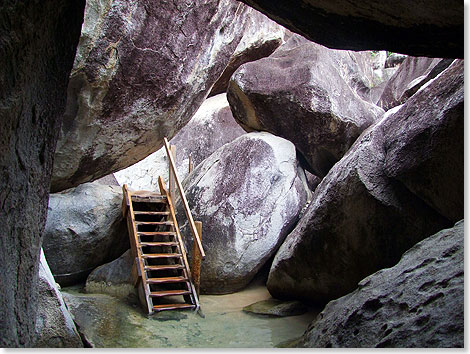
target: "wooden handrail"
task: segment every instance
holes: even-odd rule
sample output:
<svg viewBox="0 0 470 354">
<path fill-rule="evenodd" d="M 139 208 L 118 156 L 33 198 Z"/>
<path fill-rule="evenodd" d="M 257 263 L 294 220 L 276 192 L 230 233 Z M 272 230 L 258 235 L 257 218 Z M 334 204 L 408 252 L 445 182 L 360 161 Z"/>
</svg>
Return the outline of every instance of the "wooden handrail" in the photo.
<svg viewBox="0 0 470 354">
<path fill-rule="evenodd" d="M 197 243 L 202 259 L 206 258 L 205 257 L 205 253 L 203 249 L 200 237 L 196 228 L 196 226 L 190 210 L 189 205 L 182 186 L 177 173 L 175 162 L 172 155 L 168 141 L 166 137 L 164 137 L 164 141 L 165 147 L 170 163 L 170 167 L 173 173 L 174 173 L 175 179 L 183 205 L 190 227 L 193 236 Z"/>
</svg>

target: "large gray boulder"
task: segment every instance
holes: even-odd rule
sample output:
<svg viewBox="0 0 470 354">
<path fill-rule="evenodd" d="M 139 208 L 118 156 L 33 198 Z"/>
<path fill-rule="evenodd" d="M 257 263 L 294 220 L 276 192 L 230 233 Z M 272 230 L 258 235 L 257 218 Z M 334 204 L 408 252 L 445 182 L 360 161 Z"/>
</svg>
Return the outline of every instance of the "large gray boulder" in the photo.
<svg viewBox="0 0 470 354">
<path fill-rule="evenodd" d="M 132 320 L 132 317 L 128 315 L 129 310 L 124 306 L 121 300 L 110 295 L 100 294 L 87 295 L 66 293 L 64 292 L 64 299 L 77 326 L 81 336 L 88 347 L 97 348 L 106 348 L 123 346 L 122 339 L 129 331 L 128 327 Z M 136 342 L 134 337 L 134 342 L 124 341 L 127 346 L 139 346 L 140 343 Z M 133 312 L 134 318 L 146 318 L 139 312 Z"/>
<path fill-rule="evenodd" d="M 329 0 L 282 0 L 274 2 L 270 0 L 241 0 L 245 3 L 264 13 L 279 23 L 315 42 L 331 48 L 359 50 L 379 50 L 384 49 L 394 52 L 418 56 L 463 58 L 464 52 L 464 5 L 462 1 L 454 0 L 449 1 L 435 0 L 428 0 L 424 2 L 411 2 L 407 0 L 399 0 L 391 2 L 371 0 L 337 0 L 333 2 Z"/>
<path fill-rule="evenodd" d="M 84 1 L 53 0 L 45 2 L 20 2 L 12 0 L 5 0 L 0 3 L 0 121 L 0 209 L 0 262 L 2 269 L 0 276 L 1 291 L 0 310 L 0 348 L 32 347 L 38 299 L 38 269 L 42 236 L 46 216 L 52 164 L 61 118 L 65 105 L 67 83 L 80 33 L 83 16 Z"/>
<path fill-rule="evenodd" d="M 223 71 L 243 34 L 245 5 L 233 0 L 195 2 L 179 1 L 174 2 L 152 1 L 105 1 L 87 1 L 82 34 L 68 88 L 67 104 L 55 158 L 51 191 L 56 192 L 96 179 L 131 165 L 151 154 L 163 145 L 163 137 L 171 138 L 187 123 L 207 96 L 211 88 Z"/>
<path fill-rule="evenodd" d="M 419 88 L 423 86 L 427 82 L 434 78 L 452 63 L 453 59 L 447 59 L 420 57 L 407 57 L 402 63 L 392 77 L 388 80 L 378 101 L 377 104 L 386 110 L 397 106 L 404 103 L 410 97 L 417 92 Z"/>
<path fill-rule="evenodd" d="M 360 98 L 358 91 L 367 86 L 364 82 L 368 77 L 360 78 L 360 67 L 353 53 L 333 50 L 311 42 L 295 34 L 269 57 L 242 65 L 231 78 L 227 96 L 235 118 L 246 131 L 267 131 L 291 141 L 304 156 L 312 172 L 319 177 L 325 176 L 328 171 L 345 153 L 364 129 L 381 117 L 384 110 Z"/>
<path fill-rule="evenodd" d="M 274 259 L 267 282 L 268 289 L 274 297 L 303 299 L 323 303 L 344 295 L 353 290 L 362 278 L 380 269 L 394 265 L 405 251 L 418 242 L 441 229 L 451 226 L 454 222 L 445 217 L 457 209 L 463 218 L 463 209 L 454 208 L 463 202 L 462 195 L 457 195 L 457 191 L 463 189 L 463 158 L 458 157 L 463 151 L 463 62 L 456 62 L 394 112 L 387 112 L 386 116 L 363 134 L 341 161 L 337 163 L 316 189 L 312 201 L 305 215 L 280 248 Z M 442 147 L 439 142 L 450 142 L 450 149 Z M 437 175 L 427 175 L 431 164 Z M 428 178 L 435 178 L 437 182 L 428 182 Z M 421 176 L 418 171 L 421 165 L 423 169 Z M 438 194 L 436 186 L 442 187 Z M 448 176 L 443 176 L 444 171 L 448 171 Z"/>
<path fill-rule="evenodd" d="M 194 168 L 220 147 L 245 133 L 245 132 L 234 119 L 225 93 L 206 99 L 188 124 L 184 127 L 170 140 L 170 144 L 176 146 L 176 166 L 180 180 L 184 179 L 189 173 L 188 165 L 190 156 Z M 134 190 L 149 190 L 154 191 L 159 190 L 158 181 L 160 175 L 167 184 L 169 164 L 165 147 L 163 147 L 140 162 L 113 174 L 121 185 L 126 184 Z"/>
<path fill-rule="evenodd" d="M 301 347 L 339 347 L 343 348 L 374 347 L 412 348 L 435 347 L 464 347 L 464 221 L 462 220 L 452 228 L 444 230 L 422 241 L 405 253 L 398 264 L 391 268 L 381 270 L 361 281 L 358 288 L 353 292 L 329 303 L 307 330 L 297 345 Z"/>
<path fill-rule="evenodd" d="M 41 254 L 39 268 L 39 299 L 35 330 L 37 337 L 33 347 L 50 348 L 66 348 L 83 347 L 82 341 L 71 316 L 64 302 L 62 295 L 59 290 L 51 272 L 43 252 L 41 248 Z"/>
<path fill-rule="evenodd" d="M 384 126 L 387 157 L 385 163 L 385 173 L 390 177 L 399 181 L 436 210 L 454 223 L 464 217 L 464 60 L 456 60 L 434 83 L 424 88 L 422 92 L 413 96 L 406 110 L 399 110 L 391 121 L 386 122 Z"/>
<path fill-rule="evenodd" d="M 121 214 L 122 196 L 122 189 L 118 186 L 107 186 L 96 183 L 87 183 L 61 193 L 51 194 L 49 202 L 48 215 L 45 230 L 43 248 L 53 274 L 57 282 L 64 286 L 73 284 L 86 279 L 88 275 L 93 269 L 118 257 L 129 247 L 127 228 Z"/>
<path fill-rule="evenodd" d="M 246 13 L 246 18 L 243 36 L 224 71 L 212 88 L 209 96 L 225 93 L 227 89 L 230 78 L 238 67 L 245 63 L 257 60 L 270 55 L 292 34 L 287 30 L 261 13 L 253 9 L 249 9 Z"/>
<path fill-rule="evenodd" d="M 131 272 L 134 261 L 130 248 L 118 258 L 108 263 L 102 265 L 93 270 L 89 275 L 86 281 L 85 289 L 87 293 L 98 293 L 107 294 L 119 298 L 127 299 L 131 296 L 137 296 L 137 292 L 132 279 Z"/>
<path fill-rule="evenodd" d="M 207 254 L 202 266 L 201 285 L 201 293 L 220 294 L 238 291 L 247 285 L 265 263 L 274 253 L 295 224 L 307 199 L 306 182 L 301 180 L 302 172 L 298 169 L 294 144 L 265 132 L 246 134 L 220 148 L 195 169 L 185 181 L 184 186 L 194 219 L 202 221 L 203 225 L 202 244 Z M 192 239 L 185 223 L 181 226 L 186 236 L 188 248 L 192 250 Z M 177 215 L 184 215 L 182 204 L 178 204 Z"/>
</svg>

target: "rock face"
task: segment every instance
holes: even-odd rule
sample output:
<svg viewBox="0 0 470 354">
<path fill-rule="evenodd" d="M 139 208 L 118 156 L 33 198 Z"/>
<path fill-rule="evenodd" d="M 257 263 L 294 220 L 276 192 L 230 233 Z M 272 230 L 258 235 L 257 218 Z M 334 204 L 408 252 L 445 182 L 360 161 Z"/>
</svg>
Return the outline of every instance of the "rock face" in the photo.
<svg viewBox="0 0 470 354">
<path fill-rule="evenodd" d="M 228 293 L 238 291 L 248 284 L 267 260 L 271 257 L 297 220 L 299 213 L 307 199 L 306 182 L 301 180 L 296 160 L 295 147 L 288 141 L 267 133 L 250 133 L 238 138 L 231 143 L 224 145 L 198 166 L 186 180 L 184 186 L 194 219 L 202 221 L 203 225 L 202 241 L 206 254 L 202 269 L 201 280 L 201 292 L 215 294 Z M 177 215 L 184 215 L 181 203 L 177 210 Z M 192 239 L 187 236 L 187 245 L 192 247 Z M 186 224 L 182 224 L 183 231 Z"/>
<path fill-rule="evenodd" d="M 55 158 L 51 191 L 56 192 L 95 179 L 129 166 L 151 154 L 163 145 L 163 137 L 172 138 L 190 119 L 207 96 L 212 86 L 220 76 L 242 37 L 246 6 L 234 0 L 191 2 L 137 1 L 88 1 L 85 13 L 85 19 L 68 90 L 66 111 Z"/>
<path fill-rule="evenodd" d="M 422 57 L 407 57 L 396 72 L 387 83 L 378 102 L 379 105 L 386 110 L 402 104 L 410 97 L 417 92 L 420 87 L 430 80 L 434 78 L 451 64 L 453 60 L 449 59 L 430 58 Z"/>
<path fill-rule="evenodd" d="M 0 4 L 0 40 L 1 44 L 0 67 L 0 152 L 0 226 L 2 234 L 0 238 L 0 262 L 2 269 L 0 280 L 2 291 L 0 305 L 0 347 L 32 347 L 38 298 L 37 287 L 41 238 L 45 223 L 52 164 L 60 121 L 65 105 L 66 88 L 79 36 L 83 15 L 84 1 L 53 0 L 46 2 L 22 2 L 6 0 Z"/>
<path fill-rule="evenodd" d="M 36 322 L 36 330 L 37 338 L 34 347 L 51 348 L 66 348 L 83 347 L 83 344 L 71 316 L 64 302 L 62 295 L 58 289 L 49 267 L 45 258 L 44 253 L 41 248 L 41 253 L 39 269 L 39 301 Z"/>
<path fill-rule="evenodd" d="M 386 57 L 385 68 L 390 68 L 398 66 L 407 58 L 407 55 L 396 53 L 391 53 L 387 58 Z"/>
<path fill-rule="evenodd" d="M 206 99 L 189 123 L 183 127 L 169 143 L 176 146 L 176 165 L 180 181 L 188 175 L 189 155 L 194 168 L 221 146 L 246 133 L 234 120 L 225 93 Z M 168 160 L 166 150 L 163 146 L 161 149 L 134 165 L 115 173 L 116 178 L 121 185 L 126 184 L 134 190 L 159 190 L 158 183 L 158 176 L 162 176 L 163 180 L 168 181 Z"/>
<path fill-rule="evenodd" d="M 212 88 L 209 96 L 225 93 L 231 76 L 239 66 L 245 63 L 257 60 L 270 55 L 292 34 L 287 30 L 261 13 L 253 9 L 249 9 L 246 13 L 247 20 L 245 24 L 244 35 L 232 56 L 227 66 L 222 74 Z"/>
<path fill-rule="evenodd" d="M 81 335 L 88 347 L 106 348 L 106 339 L 120 336 L 124 321 L 130 320 L 121 309 L 120 305 L 121 301 L 111 296 L 102 294 L 96 294 L 92 296 L 80 295 L 73 295 L 64 293 L 64 299 L 71 313 Z"/>
<path fill-rule="evenodd" d="M 295 35 L 268 58 L 242 65 L 231 78 L 227 96 L 235 118 L 246 131 L 258 130 L 270 132 L 293 142 L 305 158 L 312 173 L 320 177 L 325 176 L 328 171 L 346 152 L 363 130 L 379 118 L 384 113 L 381 109 L 361 99 L 355 89 L 366 86 L 357 76 L 361 71 L 357 61 L 353 60 L 354 54 L 331 50 Z"/>
<path fill-rule="evenodd" d="M 464 200 L 455 192 L 463 188 L 463 159 L 458 157 L 463 150 L 463 61 L 454 64 L 410 99 L 395 113 L 391 112 L 362 135 L 342 160 L 333 168 L 316 189 L 311 203 L 305 215 L 280 248 L 274 259 L 267 282 L 268 289 L 273 296 L 279 298 L 294 298 L 317 302 L 326 302 L 344 295 L 353 290 L 359 280 L 380 269 L 394 265 L 403 253 L 417 242 L 440 230 L 453 224 L 446 216 L 458 209 L 454 206 Z M 447 149 L 440 145 L 453 139 L 457 141 Z M 429 175 L 429 166 L 433 166 L 434 174 Z M 456 215 L 463 215 L 463 208 Z M 450 175 L 444 177 L 444 170 Z M 437 186 L 442 187 L 437 194 Z"/>
<path fill-rule="evenodd" d="M 398 180 L 414 193 L 451 221 L 456 222 L 464 217 L 464 60 L 456 60 L 436 81 L 440 84 L 429 85 L 418 95 L 413 96 L 413 100 L 406 110 L 401 110 L 384 126 L 387 156 L 385 163 L 385 171 L 388 176 Z"/>
<path fill-rule="evenodd" d="M 444 230 L 424 240 L 405 253 L 399 263 L 391 268 L 382 270 L 362 280 L 354 292 L 329 303 L 301 339 L 298 345 L 302 347 L 370 347 L 420 348 L 425 347 L 464 347 L 464 224 L 463 219 L 452 228 Z"/>
<path fill-rule="evenodd" d="M 120 186 L 107 186 L 96 183 L 88 183 L 61 193 L 51 194 L 49 202 L 48 215 L 45 230 L 43 248 L 55 278 L 63 286 L 70 285 L 85 279 L 93 269 L 120 256 L 129 246 L 127 228 L 121 214 L 122 192 Z"/>
<path fill-rule="evenodd" d="M 247 4 L 266 14 L 277 22 L 293 31 L 301 34 L 315 42 L 331 48 L 359 50 L 372 49 L 378 50 L 382 49 L 417 56 L 463 58 L 464 28 L 464 7 L 461 1 L 454 0 L 450 1 L 430 0 L 423 3 L 411 3 L 406 0 L 399 0 L 392 3 L 372 0 L 339 0 L 332 2 L 328 0 L 286 0 L 273 2 L 269 0 L 242 0 Z"/>
<path fill-rule="evenodd" d="M 87 293 L 101 293 L 111 295 L 120 298 L 127 298 L 133 295 L 138 295 L 132 283 L 131 271 L 133 263 L 133 258 L 130 249 L 129 249 L 118 258 L 110 262 L 100 266 L 91 272 L 87 279 L 85 288 Z"/>
</svg>

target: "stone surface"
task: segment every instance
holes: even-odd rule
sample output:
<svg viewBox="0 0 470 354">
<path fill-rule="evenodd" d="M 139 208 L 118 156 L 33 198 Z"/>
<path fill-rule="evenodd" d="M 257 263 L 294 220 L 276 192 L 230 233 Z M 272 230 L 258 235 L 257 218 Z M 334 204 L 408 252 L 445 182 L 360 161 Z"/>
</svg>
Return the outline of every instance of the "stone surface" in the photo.
<svg viewBox="0 0 470 354">
<path fill-rule="evenodd" d="M 129 247 L 127 227 L 121 215 L 122 191 L 119 186 L 107 186 L 96 183 L 87 183 L 61 193 L 51 194 L 49 202 L 48 213 L 44 237 L 43 248 L 53 274 L 57 282 L 64 286 L 73 284 L 86 279 L 88 275 L 93 269 L 118 257 Z"/>
<path fill-rule="evenodd" d="M 411 3 L 407 0 L 400 0 L 392 2 L 387 2 L 372 0 L 338 0 L 334 1 L 326 0 L 242 0 L 247 4 L 266 14 L 277 22 L 293 31 L 301 34 L 313 41 L 332 48 L 359 50 L 385 50 L 417 56 L 463 58 L 464 40 L 464 7 L 462 1 L 454 0 L 449 1 L 435 0 Z"/>
<path fill-rule="evenodd" d="M 297 345 L 303 347 L 383 347 L 406 348 L 457 347 L 463 348 L 464 344 L 464 224 L 463 219 L 452 228 L 444 230 L 422 241 L 405 253 L 398 264 L 391 268 L 382 270 L 362 280 L 355 291 L 330 303 L 310 326 Z"/>
<path fill-rule="evenodd" d="M 95 294 L 91 297 L 83 295 L 64 293 L 64 300 L 71 313 L 81 335 L 88 347 L 92 347 L 105 348 L 107 340 L 120 336 L 119 330 L 123 330 L 123 321 L 128 321 L 127 316 L 123 313 L 122 309 L 121 301 L 114 297 L 102 294 Z"/>
<path fill-rule="evenodd" d="M 422 86 L 427 82 L 435 77 L 452 63 L 452 59 L 445 59 L 421 57 L 407 57 L 400 66 L 393 76 L 388 80 L 386 85 L 377 104 L 386 110 L 402 104 L 417 91 Z"/>
<path fill-rule="evenodd" d="M 401 64 L 407 57 L 407 55 L 396 53 L 391 53 L 387 58 L 385 62 L 385 68 L 389 68 L 397 66 Z"/>
<path fill-rule="evenodd" d="M 383 113 L 382 109 L 360 98 L 357 91 L 367 87 L 360 74 L 361 70 L 354 53 L 332 50 L 309 41 L 295 34 L 268 58 L 242 65 L 232 77 L 229 86 L 227 97 L 235 118 L 246 131 L 256 130 L 267 131 L 292 141 L 305 158 L 312 173 L 320 177 L 325 176 L 328 171 L 346 152 L 363 130 L 379 118 Z"/>
<path fill-rule="evenodd" d="M 243 35 L 245 5 L 233 0 L 212 0 L 200 2 L 185 1 L 169 2 L 144 0 L 136 2 L 107 0 L 103 1 L 88 1 L 86 9 L 82 34 L 68 89 L 67 107 L 56 152 L 51 190 L 55 192 L 91 181 L 131 165 L 146 157 L 163 146 L 163 137 L 171 138 L 188 122 L 207 96 L 212 86 L 220 76 Z"/>
<path fill-rule="evenodd" d="M 0 226 L 1 230 L 0 245 L 0 263 L 2 267 L 0 278 L 1 289 L 0 312 L 0 347 L 32 347 L 38 299 L 38 270 L 41 240 L 45 221 L 52 164 L 60 121 L 65 105 L 66 88 L 79 36 L 83 15 L 84 1 L 53 0 L 46 2 L 22 2 L 7 0 L 0 3 L 0 120 Z"/>
<path fill-rule="evenodd" d="M 86 281 L 86 285 L 85 289 L 87 293 L 100 293 L 109 295 L 120 298 L 127 298 L 130 296 L 137 296 L 137 292 L 133 285 L 132 280 L 131 271 L 134 260 L 129 249 L 118 258 L 108 263 L 101 265 L 91 272 Z"/>
<path fill-rule="evenodd" d="M 209 98 L 203 103 L 189 123 L 184 127 L 170 140 L 170 144 L 176 146 L 176 165 L 179 177 L 181 181 L 188 175 L 189 155 L 194 168 L 221 146 L 246 133 L 233 118 L 225 93 Z M 139 162 L 114 174 L 121 185 L 126 184 L 134 190 L 159 190 L 158 183 L 158 176 L 162 176 L 166 184 L 168 180 L 168 160 L 166 151 L 164 146 L 161 149 Z"/>
<path fill-rule="evenodd" d="M 66 306 L 45 258 L 44 253 L 41 248 L 41 254 L 39 268 L 39 299 L 35 330 L 37 337 L 33 347 L 42 348 L 65 348 L 84 347 L 71 315 Z"/>
<path fill-rule="evenodd" d="M 119 186 L 119 184 L 117 180 L 114 175 L 115 174 L 110 174 L 108 175 L 93 181 L 99 184 L 108 185 L 114 185 Z"/>
<path fill-rule="evenodd" d="M 267 300 L 263 300 L 247 306 L 243 308 L 243 311 L 254 314 L 272 316 L 279 317 L 294 316 L 303 314 L 308 311 L 308 307 L 302 303 L 298 301 L 286 301 L 286 302 L 275 299 L 269 299 Z"/>
<path fill-rule="evenodd" d="M 245 23 L 244 33 L 242 38 L 223 73 L 212 88 L 209 96 L 225 93 L 231 76 L 240 65 L 249 62 L 271 55 L 292 33 L 276 23 L 263 14 L 253 9 L 249 9 L 245 16 L 247 19 Z"/>
<path fill-rule="evenodd" d="M 399 110 L 391 121 L 384 125 L 387 156 L 385 163 L 385 171 L 388 176 L 398 180 L 414 193 L 451 221 L 456 222 L 464 217 L 464 60 L 457 60 L 437 78 L 419 92 L 410 98 L 406 105 L 406 109 Z"/>
<path fill-rule="evenodd" d="M 271 258 L 279 245 L 294 226 L 299 214 L 307 199 L 306 182 L 302 181 L 297 164 L 294 144 L 265 132 L 246 134 L 221 147 L 194 170 L 183 184 L 194 219 L 202 221 L 203 225 L 202 243 L 206 253 L 201 276 L 201 293 L 220 294 L 238 291 L 248 284 L 267 260 Z M 186 234 L 188 249 L 192 249 L 192 238 L 186 224 L 180 220 L 182 232 Z M 177 215 L 184 215 L 182 205 L 178 204 Z"/>
<path fill-rule="evenodd" d="M 451 226 L 451 222 L 409 190 L 400 182 L 387 176 L 387 164 L 392 157 L 389 147 L 392 126 L 400 126 L 405 131 L 413 126 L 413 119 L 404 120 L 400 117 L 411 117 L 417 108 L 415 99 L 420 101 L 420 110 L 432 112 L 445 108 L 447 99 L 454 100 L 450 94 L 440 97 L 447 91 L 452 92 L 462 83 L 456 78 L 457 86 L 442 75 L 402 106 L 388 112 L 383 119 L 365 131 L 341 161 L 336 164 L 315 190 L 311 204 L 302 219 L 280 248 L 274 259 L 267 282 L 268 289 L 273 296 L 282 299 L 301 299 L 314 302 L 324 303 L 344 295 L 353 290 L 361 279 L 382 268 L 391 266 L 397 262 L 405 251 L 418 242 L 443 228 Z M 441 128 L 442 134 L 448 134 L 449 130 L 444 129 L 446 123 L 443 119 Z M 402 160 L 395 159 L 396 167 L 401 166 Z M 452 183 L 463 183 L 459 179 Z M 443 155 L 437 161 L 445 159 Z"/>
</svg>

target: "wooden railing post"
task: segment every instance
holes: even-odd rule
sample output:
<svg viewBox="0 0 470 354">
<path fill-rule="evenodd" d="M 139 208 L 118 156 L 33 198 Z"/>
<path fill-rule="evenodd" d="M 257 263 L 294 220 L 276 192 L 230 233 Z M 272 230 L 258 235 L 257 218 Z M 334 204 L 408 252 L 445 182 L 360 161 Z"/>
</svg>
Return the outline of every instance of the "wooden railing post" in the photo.
<svg viewBox="0 0 470 354">
<path fill-rule="evenodd" d="M 176 180 L 174 171 L 171 167 L 171 162 L 169 158 L 169 192 L 172 199 L 173 200 L 175 200 L 176 193 L 175 180 Z M 174 161 L 176 161 L 176 148 L 175 144 L 170 146 L 170 151 L 173 157 Z"/>
<path fill-rule="evenodd" d="M 192 268 L 191 266 L 192 273 L 192 277 L 194 284 L 198 296 L 199 298 L 200 292 L 200 287 L 201 267 L 202 259 L 200 251 L 196 240 L 193 240 L 193 249 Z M 195 225 L 199 235 L 200 239 L 202 240 L 202 221 L 195 221 Z"/>
<path fill-rule="evenodd" d="M 188 174 L 190 174 L 191 173 L 193 169 L 193 165 L 191 155 L 189 155 L 188 168 Z"/>
</svg>

